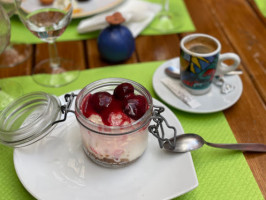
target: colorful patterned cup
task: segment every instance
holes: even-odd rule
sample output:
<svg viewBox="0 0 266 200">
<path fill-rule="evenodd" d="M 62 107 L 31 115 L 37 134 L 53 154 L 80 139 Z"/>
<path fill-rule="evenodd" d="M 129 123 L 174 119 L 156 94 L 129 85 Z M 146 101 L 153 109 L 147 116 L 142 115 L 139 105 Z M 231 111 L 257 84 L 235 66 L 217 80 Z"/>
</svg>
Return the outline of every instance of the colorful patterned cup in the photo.
<svg viewBox="0 0 266 200">
<path fill-rule="evenodd" d="M 201 95 L 205 94 L 210 91 L 213 78 L 218 75 L 223 75 L 229 72 L 234 70 L 238 67 L 240 63 L 240 59 L 238 55 L 234 53 L 230 53 L 220 54 L 221 49 L 221 45 L 219 41 L 215 38 L 209 35 L 205 34 L 192 34 L 185 37 L 181 40 L 180 46 L 181 50 L 180 59 L 180 64 L 181 82 L 186 89 L 193 95 Z M 235 62 L 229 66 L 222 62 L 226 60 L 232 60 Z"/>
</svg>

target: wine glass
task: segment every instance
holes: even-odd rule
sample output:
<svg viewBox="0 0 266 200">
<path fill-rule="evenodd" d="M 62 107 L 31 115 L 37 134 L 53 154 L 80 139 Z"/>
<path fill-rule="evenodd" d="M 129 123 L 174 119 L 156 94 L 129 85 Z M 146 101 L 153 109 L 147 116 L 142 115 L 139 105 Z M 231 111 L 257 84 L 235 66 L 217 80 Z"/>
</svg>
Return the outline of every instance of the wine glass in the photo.
<svg viewBox="0 0 266 200">
<path fill-rule="evenodd" d="M 73 6 L 73 0 L 55 0 L 50 3 L 42 4 L 40 0 L 15 0 L 15 4 L 17 8 L 18 15 L 23 23 L 32 33 L 43 41 L 48 42 L 49 54 L 49 59 L 42 61 L 35 66 L 33 70 L 33 77 L 34 81 L 41 85 L 49 87 L 58 87 L 63 86 L 70 83 L 76 79 L 79 75 L 79 67 L 75 66 L 73 61 L 61 58 L 59 59 L 55 41 L 58 37 L 63 34 L 68 24 L 70 23 L 72 14 Z"/>
<path fill-rule="evenodd" d="M 161 0 L 162 8 L 162 9 L 155 17 L 150 27 L 155 30 L 163 33 L 164 32 L 170 32 L 174 30 L 176 28 L 180 27 L 180 24 L 181 22 L 178 14 L 172 11 L 170 11 L 169 6 L 169 0 Z"/>
<path fill-rule="evenodd" d="M 0 28 L 1 26 L 0 33 L 0 55 L 3 52 L 8 45 L 10 40 L 10 22 L 8 17 L 0 3 Z"/>
<path fill-rule="evenodd" d="M 32 51 L 31 45 L 23 44 L 14 44 L 10 43 L 2 53 L 0 56 L 0 67 L 13 67 L 23 62 L 27 59 L 28 59 Z M 6 12 L 10 19 L 12 17 L 16 10 L 15 5 L 13 0 L 0 0 L 0 3 Z"/>
<path fill-rule="evenodd" d="M 0 111 L 10 103 L 10 102 L 14 100 L 18 97 L 22 95 L 22 90 L 21 86 L 17 83 L 13 81 L 9 80 L 0 80 Z M 6 13 L 0 3 L 0 49 L 0 54 L 3 52 L 8 45 L 10 40 L 10 23 L 8 15 Z"/>
</svg>

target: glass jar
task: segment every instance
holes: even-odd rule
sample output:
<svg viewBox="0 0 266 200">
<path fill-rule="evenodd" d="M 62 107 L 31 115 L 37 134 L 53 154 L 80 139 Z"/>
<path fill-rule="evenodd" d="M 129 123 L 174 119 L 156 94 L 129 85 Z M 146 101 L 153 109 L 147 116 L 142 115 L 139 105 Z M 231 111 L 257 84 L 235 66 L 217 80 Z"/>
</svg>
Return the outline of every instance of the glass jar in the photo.
<svg viewBox="0 0 266 200">
<path fill-rule="evenodd" d="M 147 147 L 148 139 L 148 127 L 151 120 L 153 105 L 152 98 L 149 92 L 140 84 L 130 80 L 119 78 L 107 78 L 91 83 L 81 90 L 76 99 L 75 110 L 76 117 L 80 125 L 80 130 L 83 144 L 83 148 L 89 158 L 98 164 L 107 167 L 115 168 L 125 166 L 135 161 L 143 154 Z M 141 95 L 145 97 L 148 103 L 148 109 L 144 115 L 139 119 L 129 124 L 121 126 L 109 126 L 92 122 L 83 115 L 81 107 L 83 102 L 88 94 L 92 94 L 98 92 L 108 92 L 112 94 L 117 85 L 126 82 L 132 84 L 134 87 L 136 95 Z"/>
<path fill-rule="evenodd" d="M 53 126 L 53 122 L 59 120 L 61 116 L 61 104 L 57 97 L 41 92 L 34 92 L 26 95 L 16 100 L 3 110 L 0 116 L 0 142 L 7 146 L 18 147 L 26 146 L 35 142 L 39 140 L 51 132 L 51 130 L 56 127 Z"/>
</svg>

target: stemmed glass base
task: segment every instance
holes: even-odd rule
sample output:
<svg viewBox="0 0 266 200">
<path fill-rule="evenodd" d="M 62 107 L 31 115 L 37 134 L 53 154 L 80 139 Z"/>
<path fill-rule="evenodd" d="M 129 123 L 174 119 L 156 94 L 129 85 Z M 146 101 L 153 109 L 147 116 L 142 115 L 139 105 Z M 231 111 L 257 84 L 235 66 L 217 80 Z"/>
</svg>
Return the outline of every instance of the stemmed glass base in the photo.
<svg viewBox="0 0 266 200">
<path fill-rule="evenodd" d="M 9 45 L 5 50 L 0 56 L 0 67 L 3 68 L 9 67 L 13 67 L 27 60 L 31 54 L 32 50 L 32 49 L 31 45 L 21 44 L 12 45 Z"/>
<path fill-rule="evenodd" d="M 166 33 L 171 33 L 171 31 L 173 31 L 177 28 L 181 26 L 182 22 L 180 19 L 180 15 L 179 14 L 174 12 L 171 10 L 170 9 L 170 4 L 169 0 L 162 0 L 162 9 L 155 17 L 150 27 L 155 30 L 160 32 L 161 33 L 168 32 Z"/>
<path fill-rule="evenodd" d="M 0 105 L 0 111 L 4 109 L 7 105 L 19 97 L 23 95 L 23 90 L 20 84 L 14 81 L 10 80 L 0 80 L 0 100 L 1 98 Z"/>
<path fill-rule="evenodd" d="M 170 32 L 181 26 L 181 22 L 177 13 L 172 12 L 164 10 L 164 11 L 158 13 L 156 17 L 154 19 L 150 27 L 155 30 L 163 33 L 164 32 Z"/>
<path fill-rule="evenodd" d="M 60 58 L 57 58 L 58 62 L 58 64 L 51 64 L 51 60 L 49 59 L 44 60 L 37 64 L 34 69 L 32 76 L 34 81 L 39 84 L 46 87 L 60 87 L 68 84 L 77 79 L 79 75 L 80 71 L 79 72 L 79 67 L 75 65 L 74 61 Z"/>
</svg>

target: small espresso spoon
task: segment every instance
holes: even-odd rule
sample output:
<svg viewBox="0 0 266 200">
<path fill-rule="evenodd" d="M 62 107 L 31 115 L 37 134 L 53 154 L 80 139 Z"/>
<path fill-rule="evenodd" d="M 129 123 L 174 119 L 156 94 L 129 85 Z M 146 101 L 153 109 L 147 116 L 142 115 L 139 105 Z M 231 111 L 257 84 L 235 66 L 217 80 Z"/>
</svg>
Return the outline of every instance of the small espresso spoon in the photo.
<svg viewBox="0 0 266 200">
<path fill-rule="evenodd" d="M 248 152 L 266 152 L 266 146 L 265 144 L 251 143 L 228 144 L 220 144 L 210 143 L 206 141 L 200 136 L 196 134 L 189 133 L 187 134 L 183 134 L 176 136 L 176 144 L 174 148 L 170 145 L 175 143 L 174 142 L 174 138 L 170 138 L 170 142 L 168 141 L 164 142 L 163 146 L 165 150 L 172 152 L 181 153 L 192 151 L 200 148 L 205 144 L 213 147 L 227 149 L 243 151 Z"/>
<path fill-rule="evenodd" d="M 179 80 L 180 76 L 180 69 L 176 67 L 171 66 L 167 66 L 169 67 L 165 68 L 165 73 L 169 76 L 173 78 L 178 78 Z M 234 70 L 236 71 L 232 71 L 226 74 L 227 75 L 239 75 L 244 73 L 240 70 Z"/>
<path fill-rule="evenodd" d="M 169 76 L 173 78 L 175 78 L 179 79 L 180 77 L 180 69 L 176 67 L 171 66 L 167 66 L 169 67 L 165 68 L 165 73 Z"/>
</svg>

